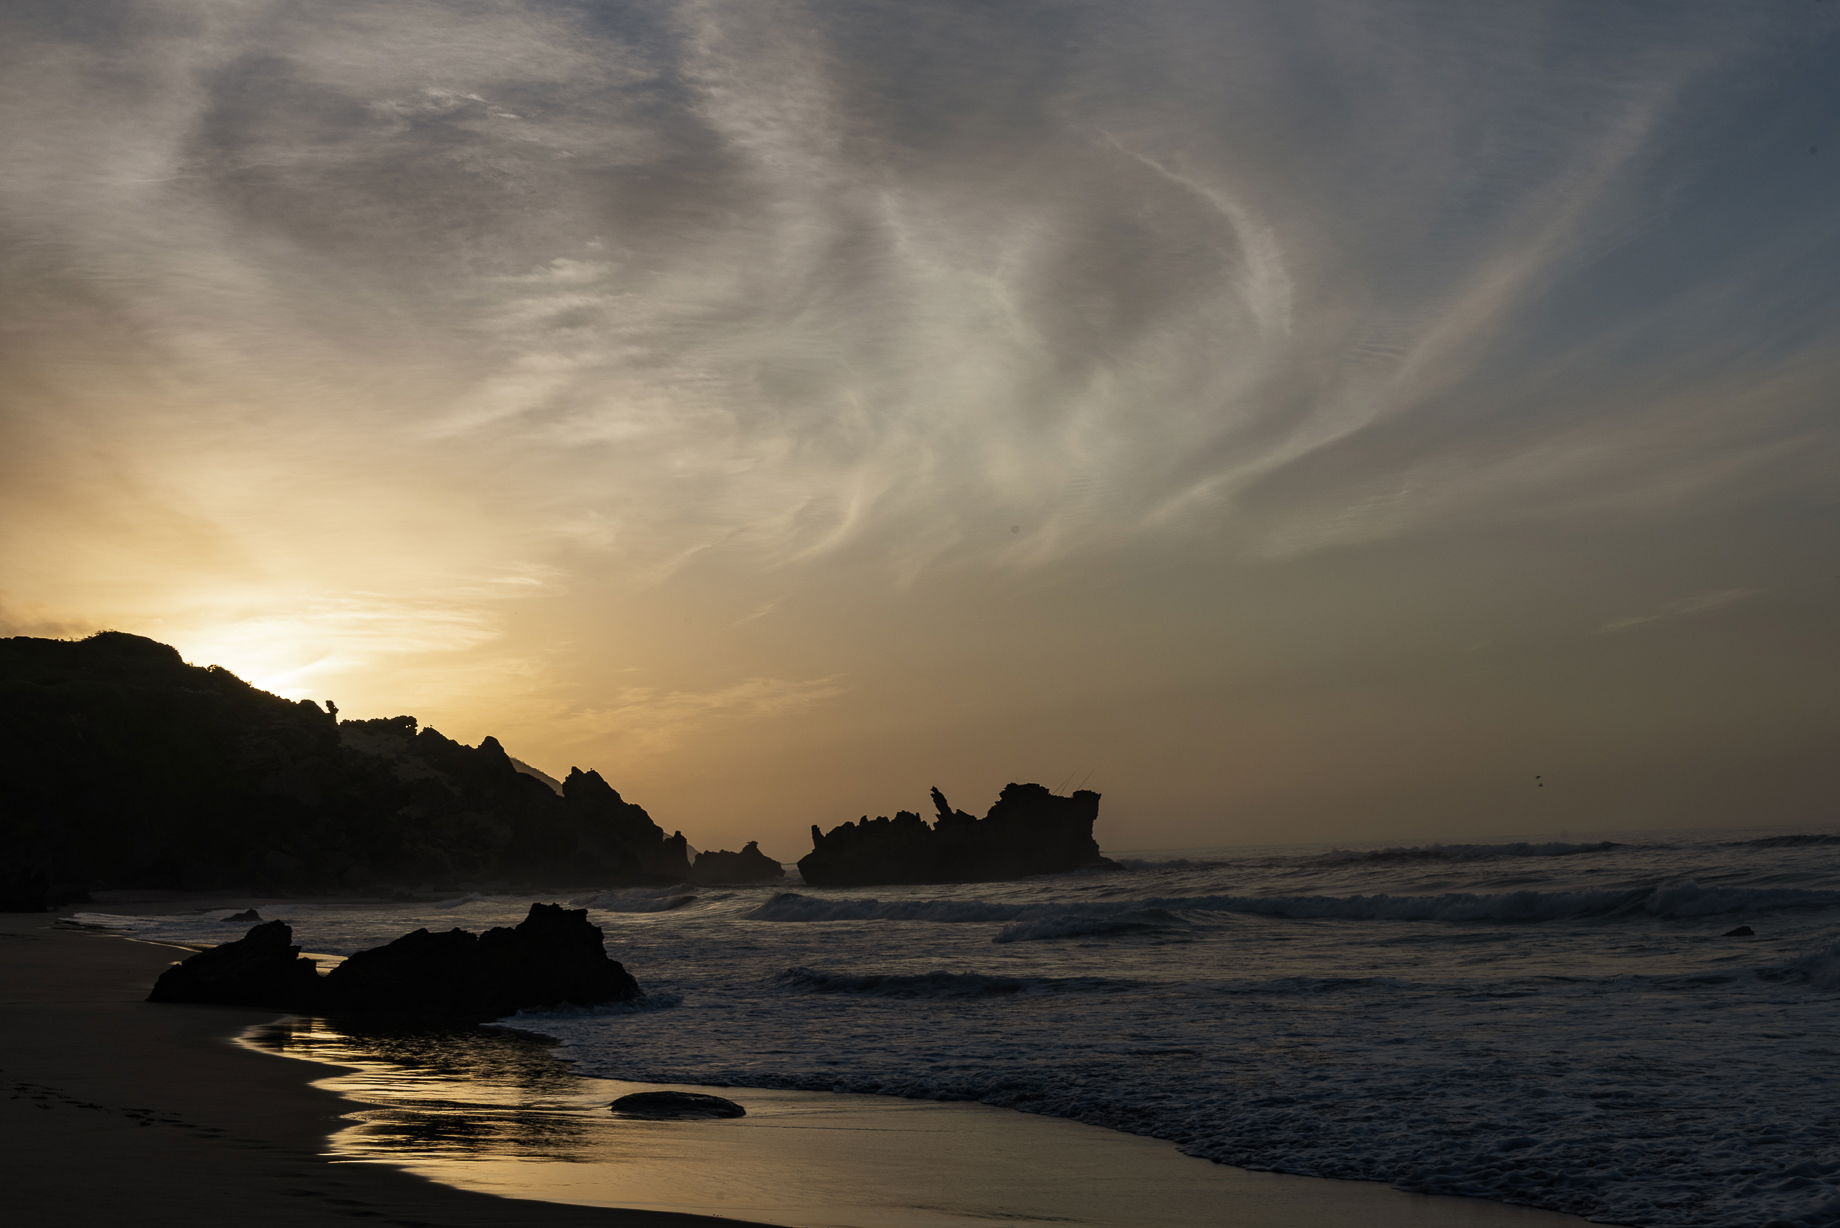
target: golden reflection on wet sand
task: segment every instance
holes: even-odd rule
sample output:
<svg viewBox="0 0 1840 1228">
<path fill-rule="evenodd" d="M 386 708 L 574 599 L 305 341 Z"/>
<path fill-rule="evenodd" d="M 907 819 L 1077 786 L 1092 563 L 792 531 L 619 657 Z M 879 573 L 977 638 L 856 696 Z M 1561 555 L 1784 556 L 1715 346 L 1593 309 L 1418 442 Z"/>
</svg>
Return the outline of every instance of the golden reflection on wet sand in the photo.
<svg viewBox="0 0 1840 1228">
<path fill-rule="evenodd" d="M 618 1117 L 608 1107 L 616 1097 L 657 1086 L 583 1077 L 553 1055 L 543 1038 L 515 1030 L 336 1025 L 323 1019 L 287 1018 L 249 1030 L 242 1040 L 254 1048 L 348 1068 L 320 1082 L 359 1104 L 329 1146 L 335 1160 L 390 1164 L 447 1184 L 507 1197 L 721 1215 L 800 1228 L 953 1228 L 1007 1222 L 1118 1228 L 1294 1228 L 1356 1224 L 1369 1228 L 1563 1228 L 1582 1219 L 1464 1199 L 1410 1195 L 1369 1184 L 1252 1173 L 1182 1156 L 1168 1144 L 1079 1124 L 977 1105 L 810 1092 L 680 1086 L 741 1101 L 749 1116 L 729 1120 L 649 1121 Z"/>
</svg>

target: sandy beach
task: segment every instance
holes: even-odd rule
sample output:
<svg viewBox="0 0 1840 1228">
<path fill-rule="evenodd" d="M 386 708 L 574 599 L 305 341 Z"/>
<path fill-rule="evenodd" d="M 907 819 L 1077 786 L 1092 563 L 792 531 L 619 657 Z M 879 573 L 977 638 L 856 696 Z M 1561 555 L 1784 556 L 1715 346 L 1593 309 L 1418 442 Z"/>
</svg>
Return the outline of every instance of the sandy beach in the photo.
<svg viewBox="0 0 1840 1228">
<path fill-rule="evenodd" d="M 202 1221 L 302 1225 L 371 1220 L 412 1228 L 437 1225 L 731 1225 L 763 1221 L 782 1225 L 931 1223 L 954 1214 L 910 1191 L 972 1186 L 1031 1207 L 1028 1183 L 1067 1181 L 1062 1169 L 1111 1172 L 1124 1185 L 1107 1195 L 1130 1206 L 1132 1180 L 1189 1187 L 1173 1201 L 1188 1222 L 1267 1228 L 1361 1223 L 1369 1228 L 1562 1228 L 1581 1219 L 1476 1200 L 1404 1194 L 1381 1185 L 1253 1173 L 1189 1159 L 1149 1140 L 972 1105 L 934 1105 L 881 1098 L 758 1093 L 769 1143 L 765 1154 L 711 1138 L 692 1155 L 667 1142 L 650 1165 L 603 1166 L 593 1145 L 561 1167 L 393 1162 L 388 1148 L 367 1155 L 351 1148 L 353 1111 L 401 1096 L 389 1068 L 354 1055 L 348 1076 L 322 1062 L 281 1059 L 246 1042 L 257 1024 L 290 1031 L 300 1023 L 267 1011 L 147 1004 L 145 991 L 177 949 L 58 926 L 50 915 L 0 915 L 0 968 L 10 989 L 0 1010 L 0 1075 L 11 1208 L 29 1223 L 194 1225 Z M 1078 1223 L 1164 1223 L 1094 1206 Z M 829 1116 L 817 1133 L 779 1128 L 814 1110 Z M 723 1184 L 748 1186 L 746 1199 L 724 1203 L 706 1191 Z M 721 1210 L 721 1215 L 638 1209 L 633 1204 Z M 832 1140 L 819 1153 L 801 1154 L 800 1137 Z"/>
<path fill-rule="evenodd" d="M 321 1225 L 369 1221 L 411 1228 L 529 1225 L 560 1228 L 733 1225 L 737 1220 L 511 1200 L 454 1189 L 384 1166 L 329 1163 L 322 1153 L 348 1102 L 308 1083 L 325 1070 L 240 1048 L 229 1039 L 274 1013 L 229 1008 L 160 1006 L 142 1002 L 153 979 L 176 955 L 168 948 L 55 928 L 49 915 L 0 914 L 0 965 L 7 988 L 0 1009 L 0 1122 L 8 1218 L 17 1223 L 180 1225 L 216 1224 Z"/>
</svg>

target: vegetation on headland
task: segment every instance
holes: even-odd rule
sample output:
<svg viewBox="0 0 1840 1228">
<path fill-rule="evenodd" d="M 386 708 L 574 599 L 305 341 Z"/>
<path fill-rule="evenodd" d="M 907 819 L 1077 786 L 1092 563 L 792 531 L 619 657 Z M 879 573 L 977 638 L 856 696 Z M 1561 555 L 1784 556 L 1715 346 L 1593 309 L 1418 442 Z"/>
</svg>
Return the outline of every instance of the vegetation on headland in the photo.
<svg viewBox="0 0 1840 1228">
<path fill-rule="evenodd" d="M 492 736 L 470 748 L 406 717 L 340 721 L 333 705 L 284 699 L 253 687 L 221 667 L 188 665 L 173 647 L 144 637 L 108 630 L 77 641 L 15 637 L 0 644 L 0 911 L 52 909 L 102 888 L 387 894 L 460 889 L 503 890 L 575 884 L 608 887 L 688 881 L 713 885 L 773 881 L 784 872 L 752 842 L 739 852 L 692 853 L 682 833 L 667 833 L 593 771 L 572 770 L 560 783 L 511 758 Z M 930 826 L 911 813 L 812 831 L 814 851 L 800 862 L 807 883 L 818 886 L 991 880 L 1108 866 L 1091 834 L 1100 796 L 1085 790 L 1060 798 L 1038 784 L 1009 784 L 984 819 L 953 810 L 935 789 L 936 821 Z"/>
<path fill-rule="evenodd" d="M 379 891 L 569 883 L 628 885 L 689 879 L 693 875 L 685 837 L 667 833 L 593 771 L 572 770 L 559 792 L 518 767 L 493 737 L 469 748 L 408 717 L 343 722 L 311 701 L 290 701 L 254 688 L 223 668 L 188 666 L 172 646 L 113 630 L 78 641 L 0 638 L 0 909 L 48 908 L 101 888 Z"/>
</svg>

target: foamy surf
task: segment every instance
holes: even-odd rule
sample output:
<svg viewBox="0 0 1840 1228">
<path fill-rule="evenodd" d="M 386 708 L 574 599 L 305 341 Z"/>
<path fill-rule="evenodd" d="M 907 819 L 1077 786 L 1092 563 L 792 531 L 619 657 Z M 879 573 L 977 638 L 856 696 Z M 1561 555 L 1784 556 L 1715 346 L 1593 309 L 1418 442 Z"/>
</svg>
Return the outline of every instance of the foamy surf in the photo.
<svg viewBox="0 0 1840 1228">
<path fill-rule="evenodd" d="M 1361 849 L 1197 850 L 1137 857 L 1119 872 L 968 885 L 861 889 L 622 889 L 580 897 L 652 998 L 641 1010 L 533 1013 L 511 1022 L 561 1039 L 583 1073 L 641 1082 L 833 1091 L 982 1102 L 1168 1139 L 1191 1154 L 1256 1169 L 1382 1181 L 1415 1191 L 1472 1195 L 1656 1228 L 1839 1224 L 1840 1168 L 1815 1159 L 1840 1152 L 1826 1072 L 1840 1053 L 1840 842 L 1827 833 L 1726 832 L 1663 838 Z M 337 953 L 376 943 L 414 926 L 495 925 L 523 914 L 521 896 L 361 907 L 294 900 L 276 906 L 309 949 Z M 85 921 L 173 941 L 220 941 L 218 919 L 90 916 Z"/>
</svg>

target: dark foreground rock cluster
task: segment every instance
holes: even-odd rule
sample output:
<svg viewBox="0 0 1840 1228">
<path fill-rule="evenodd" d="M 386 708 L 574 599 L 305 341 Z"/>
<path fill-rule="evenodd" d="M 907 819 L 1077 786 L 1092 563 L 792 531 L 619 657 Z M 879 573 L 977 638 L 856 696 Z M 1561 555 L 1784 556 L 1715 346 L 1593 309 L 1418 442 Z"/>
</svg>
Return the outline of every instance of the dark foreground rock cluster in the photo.
<svg viewBox="0 0 1840 1228">
<path fill-rule="evenodd" d="M 1101 853 L 1092 834 L 1101 795 L 1084 789 L 1063 798 L 1039 784 L 1009 783 L 983 819 L 952 809 L 937 787 L 930 792 L 937 816 L 930 825 L 913 812 L 843 824 L 826 833 L 812 826 L 813 851 L 797 863 L 807 885 L 820 886 L 989 881 L 1113 866 Z"/>
<path fill-rule="evenodd" d="M 572 770 L 562 782 L 548 781 L 509 756 L 495 738 L 469 748 L 407 717 L 340 721 L 331 708 L 261 692 L 222 668 L 188 666 L 172 646 L 121 632 L 103 632 L 80 641 L 0 637 L 0 779 L 5 781 L 5 804 L 0 806 L 0 912 L 56 909 L 96 889 L 253 890 L 279 893 L 541 888 L 565 884 L 632 886 L 690 879 L 688 846 L 681 834 L 668 834 L 593 771 Z"/>
<path fill-rule="evenodd" d="M 602 931 L 588 922 L 586 910 L 535 903 L 519 926 L 494 928 L 482 934 L 457 929 L 437 934 L 421 928 L 381 947 L 355 953 L 324 976 L 293 942 L 290 927 L 278 920 L 256 925 L 241 939 L 199 952 L 162 973 L 149 996 L 149 1001 L 253 1006 L 335 1017 L 363 1017 L 467 1023 L 502 1018 L 521 1010 L 566 1004 L 593 1005 L 642 997 L 635 979 L 605 954 Z"/>
</svg>

